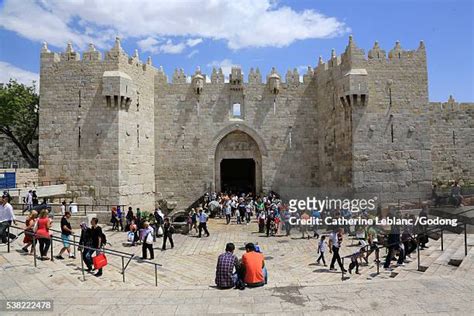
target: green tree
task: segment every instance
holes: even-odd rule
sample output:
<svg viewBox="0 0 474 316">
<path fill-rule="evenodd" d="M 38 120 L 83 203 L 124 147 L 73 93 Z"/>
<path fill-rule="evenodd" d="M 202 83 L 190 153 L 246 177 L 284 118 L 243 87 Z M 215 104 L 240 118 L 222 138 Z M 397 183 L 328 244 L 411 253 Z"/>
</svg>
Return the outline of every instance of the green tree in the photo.
<svg viewBox="0 0 474 316">
<path fill-rule="evenodd" d="M 27 86 L 12 79 L 8 83 L 0 87 L 0 133 L 5 135 L 9 139 L 18 147 L 23 157 L 28 163 L 31 168 L 38 168 L 38 151 L 37 142 L 33 144 L 33 140 L 37 139 L 38 135 L 38 130 L 39 116 L 38 112 L 39 108 L 39 96 L 36 91 L 35 82 L 31 86 Z"/>
</svg>

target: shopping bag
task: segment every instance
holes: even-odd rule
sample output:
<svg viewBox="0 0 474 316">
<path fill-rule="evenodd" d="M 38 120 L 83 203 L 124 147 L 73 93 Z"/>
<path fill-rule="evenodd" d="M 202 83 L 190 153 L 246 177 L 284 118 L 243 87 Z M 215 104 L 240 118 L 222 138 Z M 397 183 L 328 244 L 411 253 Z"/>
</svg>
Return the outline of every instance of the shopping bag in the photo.
<svg viewBox="0 0 474 316">
<path fill-rule="evenodd" d="M 102 268 L 107 265 L 107 259 L 105 255 L 106 254 L 100 253 L 92 258 L 94 267 L 97 270 Z"/>
<path fill-rule="evenodd" d="M 127 241 L 129 242 L 133 242 L 134 240 L 134 233 L 132 232 L 128 232 L 127 237 Z"/>
<path fill-rule="evenodd" d="M 153 244 L 153 235 L 150 233 L 148 233 L 145 239 L 145 242 L 148 244 Z"/>
</svg>

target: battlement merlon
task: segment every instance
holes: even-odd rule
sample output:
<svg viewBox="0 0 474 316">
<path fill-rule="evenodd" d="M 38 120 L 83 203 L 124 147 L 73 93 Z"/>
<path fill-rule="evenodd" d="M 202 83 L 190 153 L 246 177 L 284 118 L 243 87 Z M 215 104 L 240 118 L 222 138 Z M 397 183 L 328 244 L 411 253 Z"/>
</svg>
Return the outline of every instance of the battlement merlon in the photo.
<svg viewBox="0 0 474 316">
<path fill-rule="evenodd" d="M 362 48 L 357 47 L 352 35 L 350 36 L 345 51 L 341 55 L 337 55 L 334 49 L 332 50 L 330 59 L 326 63 L 320 55 L 316 69 L 316 74 L 339 66 L 344 68 L 342 69 L 359 68 L 365 68 L 364 65 L 371 61 L 388 62 L 386 63 L 395 62 L 399 62 L 403 63 L 405 61 L 411 62 L 414 58 L 426 62 L 426 50 L 424 42 L 420 41 L 419 47 L 415 50 L 404 50 L 401 46 L 400 41 L 396 41 L 394 48 L 390 50 L 388 56 L 387 55 L 386 51 L 380 48 L 378 41 L 375 41 L 374 46 L 369 51 L 367 56 Z"/>
<path fill-rule="evenodd" d="M 396 42 L 394 48 L 389 51 L 388 56 L 385 50 L 381 49 L 377 40 L 366 56 L 363 49 L 358 48 L 351 34 L 345 50 L 339 57 L 334 50 L 332 50 L 330 59 L 325 63 L 321 56 L 315 69 L 309 67 L 307 71 L 303 76 L 303 83 L 308 83 L 316 76 L 326 71 L 340 67 L 342 71 L 346 73 L 353 69 L 365 69 L 368 62 L 387 62 L 385 63 L 410 61 L 416 58 L 422 62 L 426 63 L 426 52 L 425 45 L 422 40 L 419 46 L 416 50 L 408 51 L 403 49 L 399 41 Z M 72 43 L 68 43 L 65 51 L 61 53 L 51 52 L 44 42 L 41 51 L 41 63 L 45 66 L 49 64 L 61 62 L 115 61 L 120 65 L 128 64 L 143 68 L 144 72 L 150 69 L 156 70 L 157 83 L 169 83 L 166 75 L 161 68 L 158 72 L 152 65 L 150 56 L 145 64 L 141 62 L 137 50 L 131 57 L 127 55 L 121 46 L 120 38 L 116 37 L 114 46 L 102 56 L 101 52 L 97 51 L 93 44 L 89 44 L 89 48 L 81 56 L 78 52 L 74 51 Z M 262 83 L 262 75 L 257 67 L 255 71 L 252 67 L 249 73 L 248 78 L 248 84 L 268 84 L 268 81 Z M 171 82 L 173 84 L 189 84 L 187 77 L 182 68 L 175 70 Z M 293 71 L 289 70 L 285 77 L 286 84 L 297 85 L 301 82 L 298 71 L 295 68 Z M 221 69 L 217 70 L 213 68 L 210 78 L 210 84 L 224 84 L 224 76 Z"/>
<path fill-rule="evenodd" d="M 115 62 L 120 66 L 127 64 L 142 68 L 145 71 L 150 70 L 157 71 L 152 65 L 151 58 L 149 57 L 146 63 L 142 63 L 139 58 L 137 49 L 131 57 L 125 52 L 121 46 L 120 38 L 116 37 L 114 46 L 108 51 L 104 53 L 104 59 L 102 53 L 95 48 L 94 44 L 90 43 L 87 51 L 83 53 L 82 60 L 79 53 L 74 50 L 73 44 L 69 42 L 64 52 L 60 53 L 52 52 L 49 50 L 46 42 L 44 42 L 41 51 L 41 61 L 42 65 L 46 65 L 54 63 L 81 62 L 87 63 L 92 61 Z"/>
<path fill-rule="evenodd" d="M 458 112 L 456 111 L 464 112 L 469 110 L 470 111 L 474 111 L 474 103 L 469 103 L 457 102 L 451 94 L 446 102 L 430 102 L 429 105 L 429 111 L 432 112 Z"/>
</svg>

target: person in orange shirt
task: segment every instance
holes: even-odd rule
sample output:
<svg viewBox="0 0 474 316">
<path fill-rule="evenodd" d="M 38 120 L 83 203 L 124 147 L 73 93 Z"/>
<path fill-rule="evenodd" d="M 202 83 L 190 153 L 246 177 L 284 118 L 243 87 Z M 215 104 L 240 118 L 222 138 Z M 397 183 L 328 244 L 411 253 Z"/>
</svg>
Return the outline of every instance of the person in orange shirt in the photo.
<svg viewBox="0 0 474 316">
<path fill-rule="evenodd" d="M 249 243 L 245 245 L 246 253 L 242 257 L 242 272 L 243 280 L 247 287 L 257 287 L 265 285 L 265 279 L 263 269 L 265 266 L 264 258 L 262 253 L 256 252 L 256 248 L 253 243 Z"/>
</svg>

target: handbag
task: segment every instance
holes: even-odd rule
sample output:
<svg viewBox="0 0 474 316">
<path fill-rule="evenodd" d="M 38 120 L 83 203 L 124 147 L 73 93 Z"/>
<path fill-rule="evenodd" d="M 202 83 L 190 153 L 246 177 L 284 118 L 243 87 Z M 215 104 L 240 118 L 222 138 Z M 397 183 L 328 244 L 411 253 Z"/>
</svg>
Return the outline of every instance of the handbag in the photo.
<svg viewBox="0 0 474 316">
<path fill-rule="evenodd" d="M 97 270 L 102 268 L 108 264 L 107 259 L 104 253 L 100 253 L 92 258 L 93 264 L 95 269 Z"/>
<path fill-rule="evenodd" d="M 164 235 L 163 234 L 163 230 L 161 226 L 158 228 L 158 236 Z"/>
</svg>

